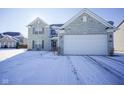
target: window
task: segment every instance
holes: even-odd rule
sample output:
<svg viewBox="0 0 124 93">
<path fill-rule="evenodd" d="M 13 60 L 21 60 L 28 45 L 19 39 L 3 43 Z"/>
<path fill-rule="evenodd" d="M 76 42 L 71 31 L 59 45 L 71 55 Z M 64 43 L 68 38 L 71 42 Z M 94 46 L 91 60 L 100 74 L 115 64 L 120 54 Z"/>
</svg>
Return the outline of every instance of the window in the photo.
<svg viewBox="0 0 124 93">
<path fill-rule="evenodd" d="M 35 46 L 35 42 L 36 41 L 32 40 L 32 47 L 34 50 Z"/>
<path fill-rule="evenodd" d="M 43 34 L 44 32 L 43 31 L 39 31 L 39 34 Z"/>
<path fill-rule="evenodd" d="M 112 38 L 113 37 L 111 33 L 110 38 Z"/>
<path fill-rule="evenodd" d="M 84 15 L 82 21 L 85 22 L 87 22 L 87 17 L 85 16 Z"/>
<path fill-rule="evenodd" d="M 40 28 L 42 29 L 38 29 L 39 33 L 40 34 L 44 34 L 44 28 Z"/>
<path fill-rule="evenodd" d="M 40 21 L 38 19 L 37 23 L 40 24 Z"/>
<path fill-rule="evenodd" d="M 15 45 L 13 41 L 11 46 L 14 47 Z"/>
<path fill-rule="evenodd" d="M 4 43 L 4 47 L 6 45 L 5 41 Z"/>
<path fill-rule="evenodd" d="M 39 32 L 38 28 L 33 28 L 33 34 L 38 34 L 38 30 Z"/>
<path fill-rule="evenodd" d="M 35 31 L 35 34 L 38 34 L 38 31 Z"/>
<path fill-rule="evenodd" d="M 35 28 L 33 28 L 33 34 L 35 34 Z"/>
<path fill-rule="evenodd" d="M 9 49 L 10 46 L 10 42 L 9 41 L 7 45 Z"/>
<path fill-rule="evenodd" d="M 44 28 L 42 28 L 42 31 L 44 31 Z"/>
<path fill-rule="evenodd" d="M 52 45 L 55 49 L 56 47 L 56 40 L 53 40 Z"/>
<path fill-rule="evenodd" d="M 44 49 L 44 40 L 42 40 L 42 49 Z"/>
</svg>

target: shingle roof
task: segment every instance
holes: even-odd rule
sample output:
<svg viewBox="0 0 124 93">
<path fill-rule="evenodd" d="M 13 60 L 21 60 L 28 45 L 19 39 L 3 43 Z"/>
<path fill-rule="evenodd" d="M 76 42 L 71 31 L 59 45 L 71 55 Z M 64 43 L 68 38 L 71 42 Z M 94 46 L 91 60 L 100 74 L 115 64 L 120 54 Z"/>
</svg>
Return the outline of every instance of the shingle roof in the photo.
<svg viewBox="0 0 124 93">
<path fill-rule="evenodd" d="M 18 36 L 22 34 L 19 32 L 4 32 L 3 35 L 16 36 Z"/>
</svg>

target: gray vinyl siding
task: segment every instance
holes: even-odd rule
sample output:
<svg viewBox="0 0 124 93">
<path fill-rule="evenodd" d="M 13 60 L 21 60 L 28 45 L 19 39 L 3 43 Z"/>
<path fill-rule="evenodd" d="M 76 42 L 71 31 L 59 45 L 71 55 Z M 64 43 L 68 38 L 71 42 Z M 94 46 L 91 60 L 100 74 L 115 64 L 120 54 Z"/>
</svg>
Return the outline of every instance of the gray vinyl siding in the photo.
<svg viewBox="0 0 124 93">
<path fill-rule="evenodd" d="M 108 55 L 112 53 L 111 50 L 112 52 L 113 46 L 113 38 L 111 43 L 110 41 L 109 43 L 110 39 L 109 35 L 111 34 L 114 35 L 111 33 L 107 33 L 105 30 L 107 27 L 98 21 L 87 14 L 82 14 L 82 15 L 77 18 L 77 19 L 72 22 L 67 26 L 64 28 L 65 33 L 63 34 L 66 35 L 85 35 L 90 34 L 88 35 L 93 34 L 106 34 L 108 38 Z M 61 39 L 60 37 L 60 46 L 61 54 L 63 54 L 64 41 L 64 37 L 63 35 Z M 84 15 L 87 17 L 87 22 L 83 22 L 82 19 Z"/>
</svg>

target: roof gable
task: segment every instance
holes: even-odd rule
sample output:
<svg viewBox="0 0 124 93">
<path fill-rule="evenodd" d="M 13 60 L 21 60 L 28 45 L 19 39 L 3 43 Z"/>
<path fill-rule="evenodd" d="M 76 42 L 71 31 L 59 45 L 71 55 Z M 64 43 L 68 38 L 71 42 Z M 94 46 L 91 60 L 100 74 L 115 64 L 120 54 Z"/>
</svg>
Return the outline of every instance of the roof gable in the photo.
<svg viewBox="0 0 124 93">
<path fill-rule="evenodd" d="M 11 36 L 7 35 L 3 35 L 3 36 L 0 40 L 0 41 L 8 38 L 10 40 L 14 40 L 16 42 L 18 41 L 16 40 Z"/>
<path fill-rule="evenodd" d="M 39 22 L 39 23 L 43 23 L 46 27 L 48 24 L 38 17 L 29 24 L 27 25 L 29 26 L 33 25 Z"/>
<path fill-rule="evenodd" d="M 61 27 L 61 28 L 65 28 L 67 26 L 75 20 L 80 16 L 85 13 L 89 15 L 101 23 L 108 27 L 110 27 L 115 28 L 115 27 L 102 18 L 97 15 L 89 10 L 90 9 L 83 8 L 85 9 L 82 9 L 79 13 L 74 16 Z"/>
</svg>

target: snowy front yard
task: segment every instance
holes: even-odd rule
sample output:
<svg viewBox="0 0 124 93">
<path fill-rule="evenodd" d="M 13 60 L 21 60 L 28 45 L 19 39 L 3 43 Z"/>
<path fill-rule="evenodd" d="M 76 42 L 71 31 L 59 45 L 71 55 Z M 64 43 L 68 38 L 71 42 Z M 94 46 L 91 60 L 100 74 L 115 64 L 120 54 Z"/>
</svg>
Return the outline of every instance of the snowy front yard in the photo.
<svg viewBox="0 0 124 93">
<path fill-rule="evenodd" d="M 78 85 L 83 84 L 124 84 L 124 55 L 111 57 L 103 56 L 59 56 L 55 55 L 51 52 L 43 51 L 30 51 L 20 50 L 13 50 L 13 55 L 15 51 L 16 53 L 13 57 L 9 58 L 0 62 L 0 84 L 55 84 L 53 85 L 60 84 L 72 84 L 70 85 L 74 84 Z M 0 61 L 2 57 L 1 58 L 2 52 L 1 50 L 0 53 Z M 17 54 L 17 51 L 21 51 L 19 52 Z M 12 53 L 8 52 L 9 53 L 8 55 Z"/>
<path fill-rule="evenodd" d="M 22 53 L 26 51 L 25 49 L 0 49 L 0 62 L 6 59 L 14 56 L 18 54 Z"/>
</svg>

